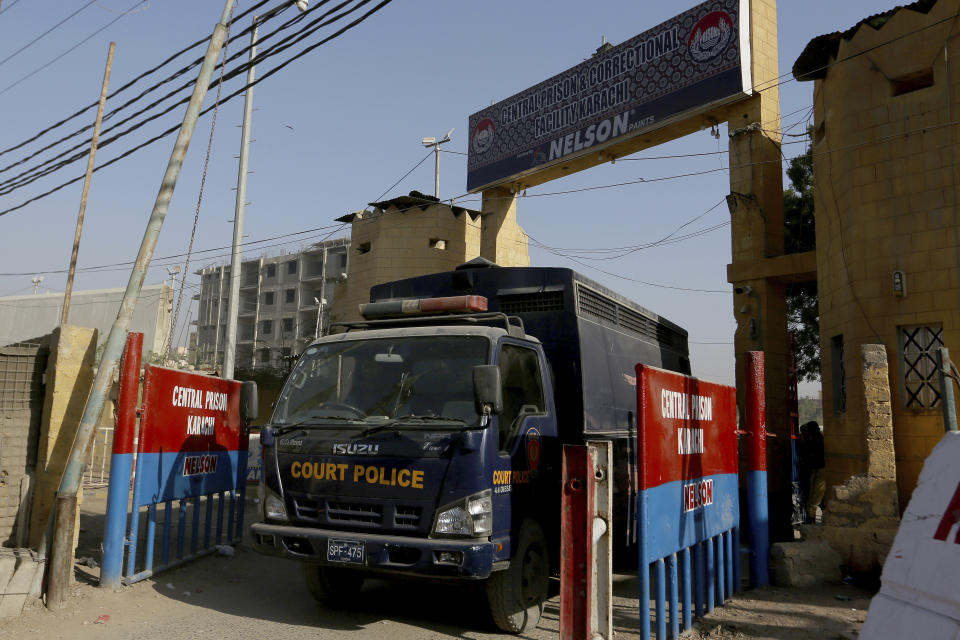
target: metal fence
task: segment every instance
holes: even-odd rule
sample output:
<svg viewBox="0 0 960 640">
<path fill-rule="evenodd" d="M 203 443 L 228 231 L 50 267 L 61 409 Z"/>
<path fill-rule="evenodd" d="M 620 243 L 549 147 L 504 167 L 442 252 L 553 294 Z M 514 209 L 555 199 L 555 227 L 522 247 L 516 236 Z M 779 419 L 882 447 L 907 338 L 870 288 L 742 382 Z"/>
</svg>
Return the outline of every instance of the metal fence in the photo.
<svg viewBox="0 0 960 640">
<path fill-rule="evenodd" d="M 33 406 L 41 405 L 43 400 L 42 380 L 46 366 L 47 350 L 41 345 L 33 343 L 17 343 L 11 345 L 0 347 L 0 410 L 11 411 L 29 409 Z"/>
<path fill-rule="evenodd" d="M 114 427 L 99 427 L 96 432 L 90 460 L 83 475 L 82 482 L 83 488 L 88 490 L 108 487 L 109 481 Z"/>
</svg>

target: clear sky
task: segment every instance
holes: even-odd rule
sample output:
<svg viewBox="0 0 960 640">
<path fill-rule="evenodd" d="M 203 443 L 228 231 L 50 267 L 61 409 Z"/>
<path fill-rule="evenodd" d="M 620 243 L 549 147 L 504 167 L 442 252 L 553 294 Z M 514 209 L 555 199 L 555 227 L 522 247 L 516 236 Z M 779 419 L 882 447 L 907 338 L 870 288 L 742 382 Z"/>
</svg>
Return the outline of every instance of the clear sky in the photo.
<svg viewBox="0 0 960 640">
<path fill-rule="evenodd" d="M 303 244 L 350 233 L 332 221 L 379 198 L 433 189 L 433 160 L 427 160 L 391 191 L 384 192 L 426 155 L 419 140 L 456 128 L 441 157 L 441 199 L 465 194 L 468 115 L 587 59 L 604 38 L 615 45 L 699 3 L 694 1 L 610 0 L 595 3 L 549 0 L 458 2 L 447 0 L 395 0 L 360 25 L 300 58 L 256 87 L 245 234 L 253 241 L 310 229 L 322 229 L 253 246 L 247 253 L 295 251 Z M 117 88 L 189 44 L 208 36 L 222 11 L 222 0 L 80 0 L 43 3 L 2 0 L 0 11 L 0 150 L 7 149 L 97 100 L 109 41 L 117 42 L 110 89 Z M 591 250 L 637 245 L 658 240 L 699 215 L 680 235 L 730 222 L 723 200 L 729 189 L 727 172 L 556 195 L 550 193 L 719 169 L 728 163 L 724 153 L 694 157 L 618 161 L 528 190 L 518 204 L 518 220 L 537 244 L 552 248 Z M 694 374 L 728 384 L 734 381 L 732 300 L 725 274 L 730 258 L 729 225 L 680 242 L 639 251 L 615 259 L 572 261 L 555 251 L 531 246 L 533 265 L 571 267 L 689 329 Z M 83 270 L 134 259 L 172 147 L 172 135 L 93 175 L 75 290 L 125 286 L 130 268 Z M 0 287 L 0 295 L 29 292 L 33 274 L 44 275 L 43 290 L 63 291 L 68 263 L 82 183 L 77 183 L 0 218 L 0 274 Z M 225 247 L 231 240 L 243 99 L 237 97 L 219 109 L 194 249 Z M 783 0 L 779 2 L 780 72 L 786 74 L 808 41 L 818 35 L 848 28 L 866 16 L 893 8 L 893 0 Z M 209 113 L 198 124 L 157 249 L 157 258 L 186 252 L 197 204 L 212 118 Z M 812 105 L 812 83 L 798 83 L 787 75 L 781 88 L 783 128 L 802 134 Z M 708 130 L 638 154 L 634 158 L 726 151 L 726 128 L 716 140 Z M 0 197 L 2 211 L 84 173 L 85 159 Z M 181 107 L 99 151 L 98 166 L 181 120 L 185 108 Z M 0 170 L 94 119 L 92 110 L 23 148 L 0 155 Z M 193 257 L 181 320 L 198 282 L 196 267 L 227 262 L 226 251 L 210 251 Z M 258 76 L 334 31 L 330 26 L 307 38 L 302 44 L 258 67 Z M 62 144 L 19 166 L 0 172 L 0 184 L 40 161 L 70 146 Z M 198 46 L 151 78 L 162 79 L 203 53 Z M 147 285 L 166 279 L 172 260 L 158 260 L 148 274 Z M 149 84 L 142 82 L 107 104 L 107 111 Z M 224 83 L 224 96 L 242 86 L 242 77 Z M 803 143 L 783 146 L 787 158 L 803 152 Z M 676 287 L 717 291 L 695 292 L 639 284 L 636 280 Z M 479 208 L 479 195 L 458 200 L 458 205 Z M 195 79 L 195 68 L 171 86 Z M 241 0 L 238 13 L 254 4 Z M 231 44 L 234 53 L 248 42 Z M 249 26 L 249 15 L 236 28 Z"/>
</svg>

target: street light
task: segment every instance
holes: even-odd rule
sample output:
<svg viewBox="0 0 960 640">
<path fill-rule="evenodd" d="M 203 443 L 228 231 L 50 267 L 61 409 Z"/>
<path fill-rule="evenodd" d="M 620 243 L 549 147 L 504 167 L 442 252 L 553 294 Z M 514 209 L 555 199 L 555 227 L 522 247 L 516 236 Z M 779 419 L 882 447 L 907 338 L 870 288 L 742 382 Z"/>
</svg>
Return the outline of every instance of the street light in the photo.
<svg viewBox="0 0 960 640">
<path fill-rule="evenodd" d="M 439 146 L 451 140 L 451 134 L 456 130 L 452 127 L 439 141 L 434 137 L 426 137 L 422 139 L 422 145 L 426 148 L 433 147 L 435 155 L 435 197 L 439 199 Z"/>
<path fill-rule="evenodd" d="M 323 307 L 326 303 L 326 299 L 324 298 L 319 299 L 315 297 L 313 299 L 318 306 L 317 317 L 317 322 L 315 330 L 315 340 L 318 338 L 321 332 L 322 320 L 321 312 Z"/>
</svg>

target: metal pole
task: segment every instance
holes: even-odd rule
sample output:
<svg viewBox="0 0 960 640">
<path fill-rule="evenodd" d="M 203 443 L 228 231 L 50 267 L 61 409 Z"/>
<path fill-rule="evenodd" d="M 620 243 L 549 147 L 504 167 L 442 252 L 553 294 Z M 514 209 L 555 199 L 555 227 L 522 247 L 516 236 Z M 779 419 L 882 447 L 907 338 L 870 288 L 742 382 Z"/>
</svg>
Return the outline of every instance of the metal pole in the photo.
<svg viewBox="0 0 960 640">
<path fill-rule="evenodd" d="M 951 376 L 951 363 L 948 348 L 942 347 L 938 349 L 939 368 L 938 367 L 941 390 L 941 401 L 944 418 L 944 425 L 945 431 L 958 431 L 958 426 L 953 386 L 953 380 Z"/>
<path fill-rule="evenodd" d="M 751 541 L 751 551 L 750 578 L 752 587 L 762 587 L 769 586 L 770 579 L 769 564 L 769 525 L 766 448 L 764 365 L 764 352 L 752 351 L 746 354 L 746 373 L 747 385 L 745 401 L 745 429 L 747 433 L 747 493 L 748 523 Z"/>
<path fill-rule="evenodd" d="M 104 543 L 100 582 L 101 587 L 116 589 L 120 587 L 125 546 L 124 541 L 126 533 L 128 501 L 133 458 L 140 370 L 143 337 L 143 333 L 131 332 L 128 336 L 121 364 L 116 424 L 111 461 L 111 470 L 104 530 Z"/>
<path fill-rule="evenodd" d="M 103 354 L 83 413 L 58 491 L 57 505 L 75 513 L 76 495 L 88 455 L 88 450 L 113 379 L 129 328 L 130 323 L 189 144 L 198 119 L 201 107 L 226 35 L 226 27 L 234 0 L 226 0 L 221 19 L 215 27 L 179 133 L 176 140 L 133 268 L 116 318 L 106 341 Z M 74 519 L 65 520 L 58 517 L 52 541 L 53 548 L 51 556 L 61 556 L 60 550 L 66 549 L 72 557 L 73 529 Z M 48 588 L 68 589 L 71 577 L 72 561 L 55 571 L 55 566 L 50 567 Z M 48 600 L 48 607 L 61 609 L 65 602 Z"/>
<path fill-rule="evenodd" d="M 322 310 L 326 303 L 325 294 L 326 271 L 328 254 L 326 246 L 323 249 L 323 254 L 321 272 L 321 294 L 318 309 L 317 332 L 317 337 L 322 334 Z"/>
<path fill-rule="evenodd" d="M 223 375 L 224 379 L 233 379 L 236 357 L 236 345 L 239 305 L 239 293 L 241 278 L 241 254 L 246 196 L 250 135 L 253 106 L 253 84 L 255 80 L 255 67 L 253 63 L 256 53 L 256 45 L 258 34 L 258 16 L 254 16 L 249 57 L 250 64 L 247 75 L 247 86 L 244 105 L 235 212 L 228 304 L 228 311 Z"/>
<path fill-rule="evenodd" d="M 435 151 L 435 197 L 439 199 L 439 143 L 434 145 Z"/>
<path fill-rule="evenodd" d="M 116 42 L 110 42 L 99 102 L 91 141 L 91 145 L 82 192 L 80 207 L 78 214 L 72 251 L 65 291 L 61 320 L 61 324 L 66 325 L 68 321 L 73 285 L 80 241 L 90 185 L 91 182 L 103 113 L 104 111 Z"/>
</svg>

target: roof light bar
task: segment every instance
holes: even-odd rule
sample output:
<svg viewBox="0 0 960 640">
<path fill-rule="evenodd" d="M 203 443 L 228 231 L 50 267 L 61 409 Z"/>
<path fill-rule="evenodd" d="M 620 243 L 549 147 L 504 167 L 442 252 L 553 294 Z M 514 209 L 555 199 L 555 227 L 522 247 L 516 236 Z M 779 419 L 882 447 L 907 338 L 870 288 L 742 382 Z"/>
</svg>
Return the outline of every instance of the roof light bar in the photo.
<svg viewBox="0 0 960 640">
<path fill-rule="evenodd" d="M 434 314 L 449 312 L 460 312 L 465 313 L 486 312 L 488 308 L 487 297 L 474 295 L 461 296 L 377 302 L 361 304 L 359 308 L 362 316 L 367 320 L 400 316 Z"/>
</svg>

